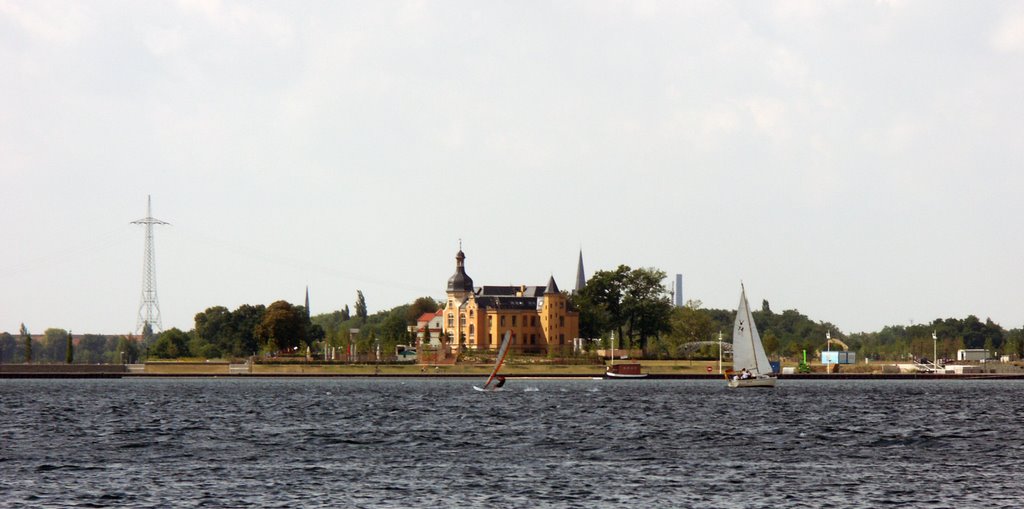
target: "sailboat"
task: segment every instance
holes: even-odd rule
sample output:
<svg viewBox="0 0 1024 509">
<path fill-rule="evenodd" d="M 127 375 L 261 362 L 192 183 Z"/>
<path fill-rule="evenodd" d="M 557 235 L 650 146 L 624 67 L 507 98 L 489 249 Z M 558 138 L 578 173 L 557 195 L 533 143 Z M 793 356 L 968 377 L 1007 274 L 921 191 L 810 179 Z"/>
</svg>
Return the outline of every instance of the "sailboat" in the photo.
<svg viewBox="0 0 1024 509">
<path fill-rule="evenodd" d="M 741 297 L 734 325 L 733 338 L 733 369 L 725 372 L 729 388 L 758 387 L 775 387 L 776 378 L 772 376 L 772 369 L 751 314 L 745 293 L 745 289 L 741 282 Z M 734 371 L 738 369 L 744 371 Z"/>
<path fill-rule="evenodd" d="M 611 335 L 611 355 L 610 364 L 606 369 L 605 378 L 646 378 L 648 374 L 641 372 L 641 363 L 625 363 L 615 364 L 615 336 L 613 331 Z"/>
<path fill-rule="evenodd" d="M 473 386 L 475 390 L 487 392 L 505 390 L 501 387 L 504 383 L 504 378 L 497 375 L 506 357 L 511 340 L 511 330 L 508 330 L 504 335 L 501 345 L 500 345 L 496 361 L 491 373 L 483 387 Z M 491 385 L 496 379 L 499 381 Z"/>
</svg>

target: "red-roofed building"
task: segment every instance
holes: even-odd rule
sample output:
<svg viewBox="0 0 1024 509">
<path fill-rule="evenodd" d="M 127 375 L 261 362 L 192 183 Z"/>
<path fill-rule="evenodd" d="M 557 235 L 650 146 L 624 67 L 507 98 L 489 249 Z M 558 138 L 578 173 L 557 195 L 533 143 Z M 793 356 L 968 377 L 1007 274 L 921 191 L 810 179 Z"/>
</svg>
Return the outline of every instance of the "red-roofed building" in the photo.
<svg viewBox="0 0 1024 509">
<path fill-rule="evenodd" d="M 443 310 L 439 310 L 434 313 L 425 313 L 418 318 L 416 328 L 418 341 L 424 346 L 440 346 L 440 338 L 443 331 Z"/>
</svg>

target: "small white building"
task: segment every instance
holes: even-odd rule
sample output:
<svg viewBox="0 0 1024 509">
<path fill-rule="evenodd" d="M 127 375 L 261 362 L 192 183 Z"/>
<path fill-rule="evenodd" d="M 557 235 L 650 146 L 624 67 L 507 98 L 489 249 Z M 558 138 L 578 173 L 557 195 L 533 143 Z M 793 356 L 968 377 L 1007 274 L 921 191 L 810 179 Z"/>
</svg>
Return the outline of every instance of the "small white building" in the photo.
<svg viewBox="0 0 1024 509">
<path fill-rule="evenodd" d="M 424 347 L 441 345 L 443 309 L 433 313 L 425 313 L 418 318 L 417 323 L 414 329 L 417 335 L 417 338 Z"/>
<path fill-rule="evenodd" d="M 989 352 L 984 349 L 961 349 L 957 351 L 957 361 L 981 361 L 989 358 Z"/>
</svg>

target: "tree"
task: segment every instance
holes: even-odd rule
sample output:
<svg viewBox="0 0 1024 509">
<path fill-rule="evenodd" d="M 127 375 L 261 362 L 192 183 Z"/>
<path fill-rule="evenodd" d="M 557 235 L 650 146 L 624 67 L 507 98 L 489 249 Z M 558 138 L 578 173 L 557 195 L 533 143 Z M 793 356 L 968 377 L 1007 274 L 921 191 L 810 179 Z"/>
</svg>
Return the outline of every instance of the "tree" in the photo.
<svg viewBox="0 0 1024 509">
<path fill-rule="evenodd" d="M 700 309 L 702 303 L 699 301 L 689 300 L 684 307 L 673 309 L 670 321 L 673 336 L 678 337 L 682 342 L 703 341 L 708 341 L 714 332 L 713 322 L 709 316 Z"/>
<path fill-rule="evenodd" d="M 416 325 L 418 318 L 424 314 L 429 313 L 435 313 L 439 308 L 437 301 L 430 297 L 419 297 L 409 307 L 405 318 L 408 325 Z"/>
<path fill-rule="evenodd" d="M 653 268 L 640 268 L 629 272 L 625 280 L 625 290 L 622 302 L 622 314 L 628 326 L 630 338 L 638 338 L 640 349 L 646 349 L 648 339 L 662 333 L 671 331 L 670 319 L 672 308 L 670 295 L 662 283 L 666 276 L 666 272 Z"/>
<path fill-rule="evenodd" d="M 260 345 L 269 345 L 274 344 L 279 349 L 289 349 L 302 346 L 307 336 L 306 326 L 307 322 L 305 314 L 300 307 L 296 307 L 285 301 L 281 300 L 275 302 L 268 306 L 261 321 L 255 328 L 255 335 Z"/>
<path fill-rule="evenodd" d="M 361 290 L 357 290 L 356 314 L 361 322 L 365 322 L 368 316 L 367 312 L 367 308 L 364 296 Z"/>
<path fill-rule="evenodd" d="M 38 360 L 45 362 L 59 362 L 65 358 L 66 354 L 66 342 L 68 331 L 57 328 L 49 328 L 44 331 L 44 336 L 41 348 L 33 353 Z"/>
<path fill-rule="evenodd" d="M 348 307 L 347 303 L 341 311 L 341 321 L 349 321 L 351 318 L 350 310 L 349 309 L 349 305 Z"/>
<path fill-rule="evenodd" d="M 108 338 L 102 335 L 86 334 L 81 337 L 78 346 L 78 359 L 80 363 L 84 363 L 91 364 L 103 362 L 106 356 Z"/>
<path fill-rule="evenodd" d="M 626 277 L 631 270 L 628 266 L 620 265 L 615 271 L 598 271 L 594 273 L 572 303 L 580 312 L 580 335 L 589 338 L 603 337 L 607 331 L 617 330 L 621 338 L 621 327 L 624 323 L 621 308 Z"/>
<path fill-rule="evenodd" d="M 139 352 L 139 348 L 138 341 L 132 336 L 120 336 L 115 338 L 116 342 L 114 348 L 109 351 L 110 361 L 115 364 L 128 363 L 133 363 L 138 360 Z"/>
<path fill-rule="evenodd" d="M 65 363 L 72 364 L 74 359 L 73 346 L 73 337 L 70 329 L 67 334 Z"/>
<path fill-rule="evenodd" d="M 190 356 L 189 347 L 188 348 L 189 335 L 176 328 L 172 328 L 161 333 L 157 338 L 150 348 L 149 352 L 151 356 L 164 359 L 171 359 Z"/>
<path fill-rule="evenodd" d="M 142 331 L 142 341 L 143 345 L 150 345 L 156 339 L 156 335 L 152 327 L 152 324 L 147 321 L 144 323 Z"/>
<path fill-rule="evenodd" d="M 24 363 L 32 363 L 32 339 L 26 326 L 22 323 L 20 326 L 19 332 L 24 344 Z"/>
<path fill-rule="evenodd" d="M 0 333 L 0 363 L 8 363 L 13 362 L 16 355 L 17 343 L 16 339 L 10 334 L 6 332 Z"/>
</svg>

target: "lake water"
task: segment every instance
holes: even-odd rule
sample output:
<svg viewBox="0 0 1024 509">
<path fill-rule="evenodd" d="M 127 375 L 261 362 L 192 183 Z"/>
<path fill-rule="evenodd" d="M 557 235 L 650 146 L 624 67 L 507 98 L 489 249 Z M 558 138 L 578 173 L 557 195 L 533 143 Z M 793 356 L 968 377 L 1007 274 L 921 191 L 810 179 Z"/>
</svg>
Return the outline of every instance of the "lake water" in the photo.
<svg viewBox="0 0 1024 509">
<path fill-rule="evenodd" d="M 217 379 L 0 380 L 0 507 L 580 507 L 1022 507 L 1024 500 L 1021 381 L 823 381 L 781 380 L 775 390 L 726 390 L 723 381 L 509 380 L 504 393 L 479 393 L 464 379 Z"/>
</svg>

